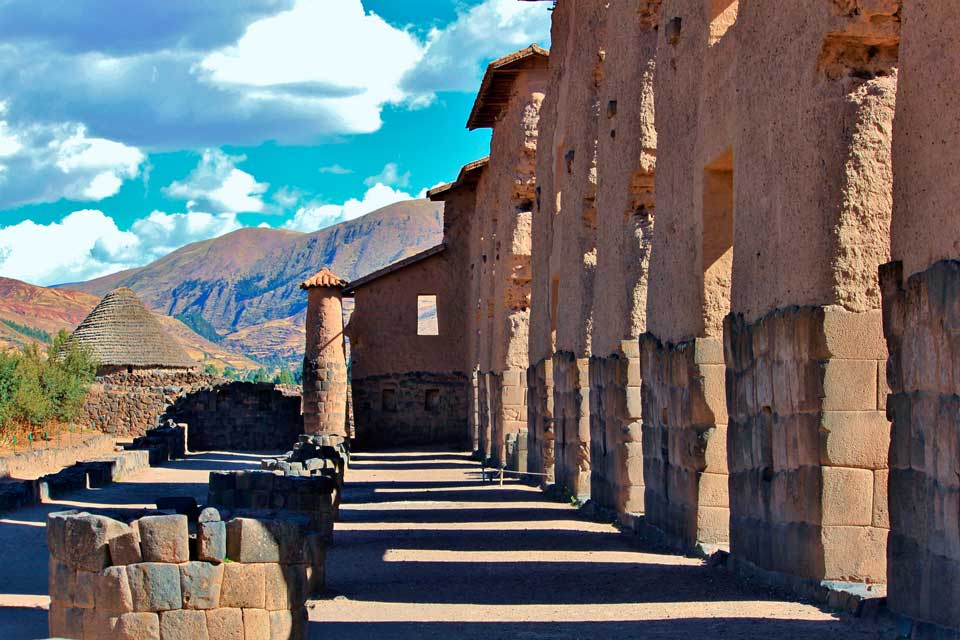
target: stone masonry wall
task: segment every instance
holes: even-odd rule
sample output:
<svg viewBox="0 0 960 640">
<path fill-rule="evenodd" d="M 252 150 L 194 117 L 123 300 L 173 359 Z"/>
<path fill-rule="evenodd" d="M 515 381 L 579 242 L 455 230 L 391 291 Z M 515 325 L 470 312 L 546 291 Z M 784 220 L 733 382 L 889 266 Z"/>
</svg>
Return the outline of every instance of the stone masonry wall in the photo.
<svg viewBox="0 0 960 640">
<path fill-rule="evenodd" d="M 648 334 L 640 338 L 643 412 L 643 437 L 646 521 L 660 529 L 675 543 L 688 549 L 697 545 L 722 546 L 729 541 L 729 511 L 726 440 L 726 399 L 724 395 L 724 371 L 722 347 L 717 339 L 700 339 L 675 345 L 661 343 Z"/>
<path fill-rule="evenodd" d="M 468 446 L 467 418 L 469 379 L 462 373 L 410 372 L 377 376 L 352 380 L 354 407 L 356 418 L 356 443 L 358 447 L 369 448 L 421 444 L 451 444 L 464 447 Z"/>
<path fill-rule="evenodd" d="M 204 509 L 198 522 L 189 522 L 185 515 L 147 516 L 128 524 L 107 517 L 75 512 L 59 512 L 48 515 L 47 539 L 50 556 L 49 584 L 51 600 L 49 618 L 50 636 L 73 639 L 178 640 L 185 638 L 249 638 L 306 639 L 308 618 L 304 605 L 309 594 L 323 586 L 324 540 L 310 530 L 308 519 L 289 515 L 266 519 L 236 518 L 224 523 L 216 509 Z"/>
<path fill-rule="evenodd" d="M 640 369 L 639 345 L 637 341 L 624 341 L 622 350 L 623 355 L 615 355 L 605 358 L 592 357 L 590 361 L 590 410 L 591 498 L 606 508 L 627 514 L 642 514 L 644 510 L 644 493 L 642 436 L 641 376 Z"/>
<path fill-rule="evenodd" d="M 158 426 L 158 421 L 165 411 L 180 398 L 199 389 L 218 383 L 223 378 L 187 371 L 137 371 L 131 374 L 121 373 L 98 377 L 91 387 L 83 408 L 76 421 L 113 435 L 126 437 L 143 435 L 147 430 Z"/>
<path fill-rule="evenodd" d="M 878 583 L 886 582 L 884 558 L 889 525 L 887 507 L 887 453 L 890 427 L 885 414 L 886 388 L 882 381 L 886 352 L 882 344 L 880 311 L 853 313 L 837 307 L 800 307 L 773 313 L 750 325 L 740 316 L 730 316 L 727 326 L 727 391 L 731 417 L 728 437 L 731 513 L 731 552 L 761 568 L 809 579 Z"/>
<path fill-rule="evenodd" d="M 527 386 L 528 465 L 528 471 L 544 475 L 543 483 L 554 483 L 554 445 L 555 437 L 554 426 L 553 361 L 548 358 L 528 367 L 526 378 Z"/>
<path fill-rule="evenodd" d="M 572 352 L 559 352 L 553 357 L 554 421 L 554 458 L 556 484 L 581 500 L 590 497 L 590 413 L 589 360 L 585 358 L 577 359 Z"/>
<path fill-rule="evenodd" d="M 166 410 L 165 417 L 188 424 L 188 448 L 195 451 L 225 450 L 242 451 L 284 451 L 295 441 L 302 431 L 300 388 L 264 383 L 228 382 L 200 388 L 179 397 L 175 403 Z"/>
<path fill-rule="evenodd" d="M 960 627 L 960 608 L 956 607 L 960 593 L 960 303 L 960 261 L 939 261 L 926 270 L 913 274 L 904 283 L 901 263 L 886 264 L 881 273 L 884 303 L 884 327 L 890 354 L 886 372 L 891 392 L 886 409 L 892 421 L 890 448 L 888 590 L 889 608 L 917 619 L 955 628 Z"/>
</svg>

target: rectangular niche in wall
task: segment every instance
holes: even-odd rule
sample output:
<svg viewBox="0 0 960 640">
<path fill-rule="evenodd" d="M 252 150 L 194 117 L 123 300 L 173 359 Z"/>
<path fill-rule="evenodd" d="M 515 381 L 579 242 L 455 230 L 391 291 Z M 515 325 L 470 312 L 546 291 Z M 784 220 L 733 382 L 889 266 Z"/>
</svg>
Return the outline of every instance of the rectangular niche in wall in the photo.
<svg viewBox="0 0 960 640">
<path fill-rule="evenodd" d="M 417 328 L 418 326 L 417 335 L 424 336 L 434 336 L 439 335 L 439 327 L 438 318 L 437 299 L 437 295 L 419 295 L 417 302 L 418 319 Z"/>
<path fill-rule="evenodd" d="M 722 338 L 723 319 L 730 312 L 730 295 L 734 248 L 733 244 L 734 224 L 734 158 L 732 149 L 728 149 L 705 167 L 703 181 L 703 223 L 702 254 L 704 274 L 703 286 L 704 337 Z"/>
<path fill-rule="evenodd" d="M 424 407 L 427 412 L 435 412 L 439 410 L 440 406 L 440 393 L 439 389 L 428 389 L 425 393 L 425 402 Z"/>
<path fill-rule="evenodd" d="M 388 412 L 397 412 L 397 394 L 396 389 L 383 389 L 381 393 L 381 406 L 383 411 Z"/>
</svg>

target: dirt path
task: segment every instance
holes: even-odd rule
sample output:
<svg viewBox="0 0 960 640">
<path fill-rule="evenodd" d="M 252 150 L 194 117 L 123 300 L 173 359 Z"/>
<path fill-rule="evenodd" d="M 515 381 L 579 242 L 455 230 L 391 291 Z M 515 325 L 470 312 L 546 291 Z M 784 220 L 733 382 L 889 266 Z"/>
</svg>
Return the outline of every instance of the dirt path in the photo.
<svg viewBox="0 0 960 640">
<path fill-rule="evenodd" d="M 48 599 L 47 570 L 48 554 L 46 546 L 45 521 L 47 513 L 68 509 L 125 509 L 138 510 L 153 505 L 157 497 L 172 495 L 191 495 L 200 500 L 206 500 L 208 475 L 210 471 L 259 467 L 260 455 L 214 452 L 194 455 L 188 458 L 147 470 L 104 488 L 76 492 L 54 502 L 0 516 L 0 640 L 30 640 L 47 637 L 47 615 Z"/>
<path fill-rule="evenodd" d="M 446 453 L 358 454 L 350 471 L 344 504 L 327 564 L 328 598 L 310 603 L 311 638 L 362 639 L 453 638 L 457 640 L 515 638 L 525 640 L 591 638 L 701 638 L 866 639 L 894 637 L 888 627 L 861 620 L 834 617 L 812 606 L 776 600 L 694 560 L 635 548 L 611 526 L 583 521 L 570 506 L 544 501 L 540 491 L 512 483 L 503 488 L 479 482 L 479 468 L 462 454 Z M 44 523 L 47 512 L 71 508 L 141 509 L 163 495 L 191 495 L 204 500 L 210 470 L 258 467 L 258 454 L 206 453 L 150 470 L 108 488 L 78 492 L 58 502 L 0 517 L 0 639 L 23 640 L 46 637 L 47 563 Z"/>
<path fill-rule="evenodd" d="M 742 639 L 891 638 L 890 629 L 877 623 L 834 616 L 809 605 L 775 600 L 769 593 L 742 584 L 721 570 L 704 567 L 700 561 L 633 548 L 612 526 L 582 521 L 571 506 L 544 501 L 540 491 L 512 483 L 503 488 L 479 482 L 479 467 L 460 454 L 398 453 L 357 455 L 349 473 L 344 505 L 327 561 L 327 582 L 332 596 L 311 606 L 312 638 L 354 639 L 435 638 L 475 639 L 676 638 Z"/>
</svg>

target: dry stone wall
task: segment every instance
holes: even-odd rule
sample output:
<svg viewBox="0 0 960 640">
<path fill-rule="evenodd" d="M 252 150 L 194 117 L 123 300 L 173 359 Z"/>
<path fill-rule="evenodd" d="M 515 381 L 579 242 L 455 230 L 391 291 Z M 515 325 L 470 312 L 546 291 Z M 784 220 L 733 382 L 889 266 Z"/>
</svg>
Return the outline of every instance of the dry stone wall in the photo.
<svg viewBox="0 0 960 640">
<path fill-rule="evenodd" d="M 139 436 L 158 425 L 165 411 L 179 399 L 195 391 L 218 383 L 223 379 L 190 371 L 162 371 L 140 370 L 133 373 L 117 373 L 98 377 L 91 387 L 83 408 L 76 422 L 119 437 Z"/>
<path fill-rule="evenodd" d="M 165 410 L 164 416 L 189 425 L 188 436 L 188 448 L 195 451 L 225 450 L 240 451 L 284 451 L 296 440 L 303 430 L 300 389 L 294 386 L 273 385 L 268 383 L 221 382 L 213 385 L 206 385 L 179 396 L 175 402 Z"/>
</svg>

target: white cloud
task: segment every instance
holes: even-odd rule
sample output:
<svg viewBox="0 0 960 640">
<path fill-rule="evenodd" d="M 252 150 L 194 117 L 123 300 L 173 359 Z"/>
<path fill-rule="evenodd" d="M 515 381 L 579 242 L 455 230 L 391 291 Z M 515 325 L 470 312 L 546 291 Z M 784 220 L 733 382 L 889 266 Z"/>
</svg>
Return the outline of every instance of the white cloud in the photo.
<svg viewBox="0 0 960 640">
<path fill-rule="evenodd" d="M 485 0 L 479 4 L 458 13 L 457 20 L 442 28 L 434 29 L 428 34 L 425 53 L 421 61 L 405 75 L 402 85 L 403 89 L 413 94 L 431 94 L 436 91 L 449 90 L 469 91 L 476 90 L 483 71 L 483 62 L 502 56 L 534 43 L 549 46 L 550 30 L 550 16 L 544 3 L 528 3 L 515 0 Z"/>
<path fill-rule="evenodd" d="M 174 3 L 178 7 L 129 16 L 128 3 L 111 0 L 116 6 L 107 11 L 91 9 L 87 0 L 44 11 L 28 0 L 0 0 L 0 85 L 10 98 L 10 109 L 18 122 L 82 122 L 98 135 L 130 145 L 160 149 L 202 148 L 233 144 L 256 145 L 268 140 L 307 145 L 325 136 L 376 131 L 381 125 L 381 110 L 387 103 L 418 107 L 428 103 L 437 90 L 475 91 L 486 61 L 534 42 L 547 43 L 550 19 L 543 3 L 489 0 L 461 10 L 453 23 L 431 31 L 423 42 L 412 31 L 397 28 L 365 9 L 361 0 L 245 0 L 235 14 L 223 19 L 222 8 L 203 9 L 208 3 Z M 133 31 L 102 29 L 100 14 L 120 15 Z M 20 7 L 12 16 L 8 7 Z"/>
<path fill-rule="evenodd" d="M 317 170 L 322 174 L 345 175 L 351 174 L 354 172 L 350 169 L 345 168 L 338 164 L 327 166 L 321 167 Z"/>
<path fill-rule="evenodd" d="M 391 162 L 385 165 L 383 169 L 379 174 L 369 177 L 364 180 L 364 184 L 369 187 L 379 184 L 394 186 L 404 188 L 409 186 L 411 176 L 410 171 L 400 174 L 398 164 Z"/>
<path fill-rule="evenodd" d="M 307 232 L 313 232 L 340 222 L 357 218 L 368 213 L 397 202 L 413 199 L 413 196 L 383 184 L 375 184 L 368 189 L 362 199 L 352 198 L 342 204 L 328 204 L 303 207 L 298 210 L 293 218 L 285 223 L 284 228 Z"/>
<path fill-rule="evenodd" d="M 333 107 L 346 131 L 369 132 L 380 127 L 380 109 L 383 104 L 402 101 L 406 97 L 399 85 L 402 77 L 423 55 L 422 46 L 412 34 L 394 27 L 375 14 L 365 12 L 361 0 L 338 0 L 332 3 L 313 0 L 298 0 L 292 9 L 252 24 L 236 45 L 210 54 L 199 63 L 206 80 L 214 84 L 241 89 L 257 99 L 282 99 L 296 103 L 318 101 Z"/>
<path fill-rule="evenodd" d="M 270 185 L 266 183 L 258 183 L 253 175 L 236 168 L 236 164 L 245 160 L 245 156 L 230 156 L 217 149 L 205 150 L 197 166 L 184 181 L 175 181 L 162 190 L 168 197 L 188 200 L 187 207 L 192 210 L 210 210 L 220 212 L 262 212 L 265 207 L 262 197 Z"/>
<path fill-rule="evenodd" d="M 0 208 L 7 208 L 34 202 L 52 202 L 65 198 L 82 201 L 97 201 L 117 194 L 125 180 L 135 178 L 147 158 L 140 150 L 111 140 L 88 136 L 86 126 L 75 123 L 13 125 L 8 120 L 0 119 Z M 6 103 L 0 101 L 0 118 L 5 114 Z"/>
<path fill-rule="evenodd" d="M 149 263 L 186 244 L 215 237 L 242 227 L 234 214 L 186 213 L 169 214 L 157 211 L 135 222 L 129 231 L 120 230 L 113 219 L 99 210 L 82 210 L 71 213 L 58 222 L 41 226 L 29 220 L 5 227 L 0 227 L 0 275 L 42 285 L 81 281 Z"/>
</svg>

